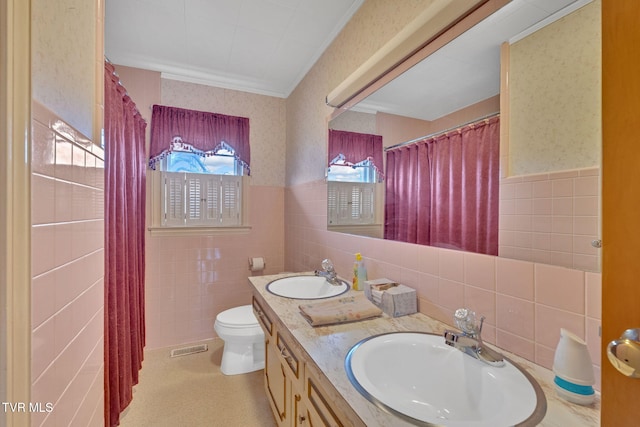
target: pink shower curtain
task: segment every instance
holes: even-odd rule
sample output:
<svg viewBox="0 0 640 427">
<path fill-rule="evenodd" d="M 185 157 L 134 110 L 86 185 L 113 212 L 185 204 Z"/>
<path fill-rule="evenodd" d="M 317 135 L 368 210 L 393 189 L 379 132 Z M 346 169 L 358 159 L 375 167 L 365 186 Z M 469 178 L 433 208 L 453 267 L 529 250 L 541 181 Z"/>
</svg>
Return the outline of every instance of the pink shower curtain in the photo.
<svg viewBox="0 0 640 427">
<path fill-rule="evenodd" d="M 385 238 L 407 242 L 496 255 L 498 251 L 499 144 L 499 118 L 495 117 L 440 136 L 388 151 L 385 211 Z"/>
<path fill-rule="evenodd" d="M 105 63 L 104 143 L 105 147 L 105 296 L 104 309 L 105 313 L 104 336 L 105 386 L 105 426 L 119 426 L 120 413 L 131 402 L 133 386 L 138 383 L 138 374 L 142 364 L 145 333 L 144 283 L 145 277 L 145 205 L 146 173 L 145 134 L 146 124 L 115 74 L 113 65 Z"/>
</svg>

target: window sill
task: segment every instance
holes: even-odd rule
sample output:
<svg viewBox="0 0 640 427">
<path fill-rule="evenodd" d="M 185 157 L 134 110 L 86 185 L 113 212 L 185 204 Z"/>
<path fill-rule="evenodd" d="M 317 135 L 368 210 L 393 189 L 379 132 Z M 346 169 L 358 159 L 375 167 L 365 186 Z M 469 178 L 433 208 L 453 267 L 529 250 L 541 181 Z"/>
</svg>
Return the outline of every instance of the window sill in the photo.
<svg viewBox="0 0 640 427">
<path fill-rule="evenodd" d="M 165 236 L 187 236 L 218 235 L 241 234 L 246 234 L 251 230 L 251 226 L 218 227 L 208 227 L 204 226 L 202 227 L 149 227 L 148 229 L 152 237 Z"/>
<path fill-rule="evenodd" d="M 378 228 L 384 225 L 381 223 L 372 223 L 370 224 L 327 224 L 327 231 L 339 231 L 337 232 L 344 231 L 350 229 L 355 229 Z"/>
</svg>

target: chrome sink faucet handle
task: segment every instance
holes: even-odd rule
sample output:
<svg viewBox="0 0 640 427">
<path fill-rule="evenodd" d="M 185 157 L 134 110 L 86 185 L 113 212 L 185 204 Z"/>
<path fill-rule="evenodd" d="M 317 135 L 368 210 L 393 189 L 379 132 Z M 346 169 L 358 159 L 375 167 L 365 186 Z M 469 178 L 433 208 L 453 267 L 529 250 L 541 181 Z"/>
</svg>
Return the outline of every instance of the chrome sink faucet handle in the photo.
<svg viewBox="0 0 640 427">
<path fill-rule="evenodd" d="M 465 308 L 460 308 L 455 311 L 454 316 L 455 322 L 457 326 L 461 331 L 467 335 L 474 337 L 480 337 L 485 316 L 481 316 L 479 325 L 477 324 L 475 312 Z"/>
<path fill-rule="evenodd" d="M 504 365 L 504 360 L 503 356 L 484 344 L 481 337 L 481 333 L 485 317 L 481 316 L 479 324 L 476 321 L 475 313 L 465 308 L 460 308 L 454 314 L 454 320 L 461 333 L 459 332 L 448 330 L 444 332 L 445 344 L 454 347 L 468 355 L 493 366 L 500 366 Z"/>
<path fill-rule="evenodd" d="M 314 275 L 324 277 L 327 281 L 327 282 L 333 285 L 338 285 L 340 284 L 332 262 L 330 259 L 324 259 L 321 264 L 323 271 L 316 270 Z"/>
<path fill-rule="evenodd" d="M 324 259 L 321 264 L 322 268 L 325 272 L 335 272 L 334 266 L 331 260 L 329 259 Z"/>
</svg>

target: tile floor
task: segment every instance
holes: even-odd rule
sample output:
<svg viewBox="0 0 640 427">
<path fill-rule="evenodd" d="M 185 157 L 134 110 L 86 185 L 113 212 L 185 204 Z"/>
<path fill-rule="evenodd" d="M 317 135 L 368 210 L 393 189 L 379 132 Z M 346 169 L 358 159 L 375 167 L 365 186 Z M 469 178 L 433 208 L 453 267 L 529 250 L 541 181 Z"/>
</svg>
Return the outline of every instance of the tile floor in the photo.
<svg viewBox="0 0 640 427">
<path fill-rule="evenodd" d="M 223 346 L 223 340 L 215 339 L 206 342 L 209 348 L 207 352 L 171 358 L 170 354 L 171 348 L 146 351 L 139 383 L 134 389 L 133 401 L 121 416 L 121 427 L 220 426 L 272 427 L 276 426 L 264 389 L 263 370 L 241 375 L 226 376 L 219 372 Z"/>
</svg>

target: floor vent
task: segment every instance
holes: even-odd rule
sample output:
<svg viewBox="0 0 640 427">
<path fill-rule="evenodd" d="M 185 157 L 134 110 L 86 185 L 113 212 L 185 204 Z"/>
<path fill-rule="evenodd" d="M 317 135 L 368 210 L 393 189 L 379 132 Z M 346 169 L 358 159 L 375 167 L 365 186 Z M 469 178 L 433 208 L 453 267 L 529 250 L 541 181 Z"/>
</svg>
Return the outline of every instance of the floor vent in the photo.
<svg viewBox="0 0 640 427">
<path fill-rule="evenodd" d="M 203 344 L 199 345 L 187 347 L 176 349 L 171 350 L 171 356 L 169 357 L 175 357 L 193 354 L 208 351 L 208 345 L 206 344 Z"/>
</svg>

